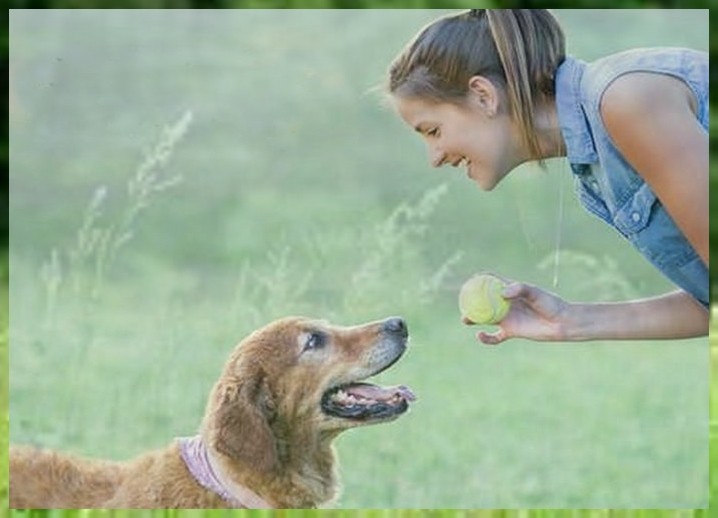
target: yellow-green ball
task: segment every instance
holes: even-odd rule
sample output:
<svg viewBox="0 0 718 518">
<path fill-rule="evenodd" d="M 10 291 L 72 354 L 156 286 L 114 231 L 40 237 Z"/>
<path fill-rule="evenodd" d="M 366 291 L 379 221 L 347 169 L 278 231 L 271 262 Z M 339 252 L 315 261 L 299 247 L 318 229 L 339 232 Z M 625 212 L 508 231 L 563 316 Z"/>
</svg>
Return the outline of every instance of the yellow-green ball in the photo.
<svg viewBox="0 0 718 518">
<path fill-rule="evenodd" d="M 510 308 L 510 302 L 501 296 L 505 282 L 492 274 L 481 273 L 470 278 L 462 285 L 459 295 L 459 308 L 462 316 L 477 324 L 497 324 L 506 316 Z"/>
</svg>

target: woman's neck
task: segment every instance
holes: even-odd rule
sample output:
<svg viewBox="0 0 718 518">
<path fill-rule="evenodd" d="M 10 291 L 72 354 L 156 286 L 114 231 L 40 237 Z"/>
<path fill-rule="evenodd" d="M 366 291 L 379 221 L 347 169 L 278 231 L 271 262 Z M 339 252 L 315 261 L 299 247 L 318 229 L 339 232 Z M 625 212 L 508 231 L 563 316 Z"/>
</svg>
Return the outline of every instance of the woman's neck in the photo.
<svg viewBox="0 0 718 518">
<path fill-rule="evenodd" d="M 566 156 L 566 146 L 560 128 L 556 106 L 555 102 L 551 101 L 550 102 L 537 108 L 535 112 L 535 127 L 537 132 L 541 150 L 541 158 L 544 159 Z"/>
</svg>

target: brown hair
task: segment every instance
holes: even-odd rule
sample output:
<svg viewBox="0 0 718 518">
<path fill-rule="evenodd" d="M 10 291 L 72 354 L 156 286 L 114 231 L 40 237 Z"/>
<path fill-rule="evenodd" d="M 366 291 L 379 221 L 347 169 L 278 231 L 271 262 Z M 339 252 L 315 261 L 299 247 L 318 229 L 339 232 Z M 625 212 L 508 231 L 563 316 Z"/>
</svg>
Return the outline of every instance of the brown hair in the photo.
<svg viewBox="0 0 718 518">
<path fill-rule="evenodd" d="M 533 158 L 541 157 L 534 124 L 534 113 L 537 106 L 554 97 L 554 72 L 565 57 L 565 44 L 563 31 L 554 16 L 547 10 L 533 9 L 496 10 L 475 9 L 439 18 L 422 29 L 392 62 L 389 69 L 387 88 L 390 94 L 405 97 L 418 97 L 437 102 L 462 103 L 467 95 L 470 76 L 481 75 L 492 81 L 506 97 L 509 113 L 518 125 L 524 142 Z"/>
</svg>

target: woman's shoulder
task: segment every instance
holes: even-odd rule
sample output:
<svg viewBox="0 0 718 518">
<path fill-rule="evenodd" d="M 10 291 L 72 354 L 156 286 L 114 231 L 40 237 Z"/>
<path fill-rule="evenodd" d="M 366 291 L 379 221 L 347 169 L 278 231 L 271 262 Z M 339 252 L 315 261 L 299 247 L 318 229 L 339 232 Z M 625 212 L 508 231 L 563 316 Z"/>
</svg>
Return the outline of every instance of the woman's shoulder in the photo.
<svg viewBox="0 0 718 518">
<path fill-rule="evenodd" d="M 708 67 L 708 52 L 688 48 L 666 47 L 654 47 L 652 48 L 636 48 L 623 51 L 600 58 L 587 64 L 581 83 L 582 97 L 587 104 L 598 108 L 601 97 L 609 85 L 620 76 L 634 72 L 642 72 L 657 73 L 674 76 L 688 83 L 694 91 L 707 90 L 709 82 Z"/>
</svg>

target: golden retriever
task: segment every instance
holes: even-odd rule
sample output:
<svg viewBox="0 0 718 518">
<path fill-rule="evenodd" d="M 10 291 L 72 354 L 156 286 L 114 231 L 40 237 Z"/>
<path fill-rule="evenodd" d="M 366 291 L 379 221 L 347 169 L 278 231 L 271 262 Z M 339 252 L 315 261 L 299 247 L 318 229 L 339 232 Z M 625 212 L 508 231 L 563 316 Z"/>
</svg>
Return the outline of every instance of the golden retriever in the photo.
<svg viewBox="0 0 718 518">
<path fill-rule="evenodd" d="M 10 447 L 10 508 L 309 508 L 328 504 L 335 496 L 337 485 L 336 464 L 332 441 L 340 432 L 353 427 L 390 421 L 404 413 L 415 396 L 404 386 L 382 388 L 362 381 L 390 367 L 404 354 L 409 334 L 404 320 L 394 317 L 358 326 L 342 327 L 307 318 L 291 317 L 274 322 L 250 334 L 234 349 L 210 394 L 198 436 L 177 439 L 163 449 L 146 453 L 128 462 L 85 459 L 24 446 Z"/>
</svg>

